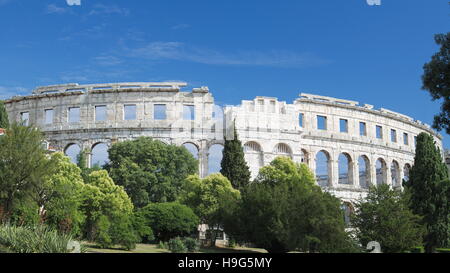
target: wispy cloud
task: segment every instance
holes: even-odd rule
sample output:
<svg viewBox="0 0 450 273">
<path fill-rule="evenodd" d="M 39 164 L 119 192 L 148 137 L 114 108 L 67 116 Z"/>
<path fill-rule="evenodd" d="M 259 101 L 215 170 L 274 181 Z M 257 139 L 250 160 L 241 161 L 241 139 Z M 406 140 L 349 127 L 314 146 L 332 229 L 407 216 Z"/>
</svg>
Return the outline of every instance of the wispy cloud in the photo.
<svg viewBox="0 0 450 273">
<path fill-rule="evenodd" d="M 130 14 L 130 12 L 128 9 L 119 7 L 119 6 L 114 5 L 110 5 L 96 4 L 93 8 L 89 13 L 88 15 L 100 15 L 104 14 L 109 15 L 114 14 L 119 15 L 126 16 Z"/>
<path fill-rule="evenodd" d="M 81 6 L 81 0 L 66 0 L 67 5 L 71 6 L 78 5 L 76 6 Z"/>
<path fill-rule="evenodd" d="M 152 42 L 142 47 L 129 50 L 129 56 L 139 58 L 144 58 L 152 60 L 168 60 L 183 61 L 213 65 L 230 65 L 253 66 L 295 67 L 305 67 L 321 65 L 331 62 L 311 53 L 301 53 L 284 50 L 254 51 L 223 52 L 206 48 L 190 46 L 180 42 Z"/>
<path fill-rule="evenodd" d="M 119 58 L 115 56 L 109 55 L 103 55 L 94 58 L 94 62 L 99 65 L 104 66 L 114 66 L 122 63 L 122 60 Z"/>
<path fill-rule="evenodd" d="M 190 25 L 188 24 L 177 24 L 179 25 L 175 25 L 170 28 L 173 30 L 180 30 L 190 28 Z"/>
<path fill-rule="evenodd" d="M 62 14 L 67 12 L 67 9 L 63 7 L 59 7 L 54 4 L 49 4 L 46 9 L 46 13 L 49 14 Z"/>
<path fill-rule="evenodd" d="M 18 86 L 9 87 L 7 86 L 0 86 L 0 99 L 9 99 L 13 97 L 14 96 L 31 94 L 30 93 L 27 88 Z"/>
</svg>

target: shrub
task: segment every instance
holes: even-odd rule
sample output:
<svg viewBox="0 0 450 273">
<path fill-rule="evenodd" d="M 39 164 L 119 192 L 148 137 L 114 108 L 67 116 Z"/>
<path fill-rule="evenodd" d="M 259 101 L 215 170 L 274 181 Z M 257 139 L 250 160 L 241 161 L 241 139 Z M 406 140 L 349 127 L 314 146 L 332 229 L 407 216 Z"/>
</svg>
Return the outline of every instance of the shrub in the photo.
<svg viewBox="0 0 450 273">
<path fill-rule="evenodd" d="M 71 235 L 60 234 L 56 231 L 42 225 L 29 227 L 19 227 L 8 225 L 0 226 L 0 244 L 3 250 L 18 253 L 66 253 L 68 252 L 67 248 L 68 242 L 72 240 Z"/>
<path fill-rule="evenodd" d="M 187 249 L 188 252 L 198 252 L 200 248 L 200 243 L 197 239 L 189 237 L 185 237 L 187 238 L 183 238 L 182 240 L 184 244 Z"/>
<path fill-rule="evenodd" d="M 187 251 L 187 249 L 183 241 L 178 237 L 170 240 L 169 239 L 168 245 L 168 249 L 173 253 L 186 253 Z"/>
<path fill-rule="evenodd" d="M 151 227 L 155 238 L 160 241 L 167 241 L 173 238 L 188 236 L 195 232 L 200 220 L 189 207 L 176 203 L 154 203 L 147 206 L 138 211 L 145 220 L 145 224 Z"/>
</svg>

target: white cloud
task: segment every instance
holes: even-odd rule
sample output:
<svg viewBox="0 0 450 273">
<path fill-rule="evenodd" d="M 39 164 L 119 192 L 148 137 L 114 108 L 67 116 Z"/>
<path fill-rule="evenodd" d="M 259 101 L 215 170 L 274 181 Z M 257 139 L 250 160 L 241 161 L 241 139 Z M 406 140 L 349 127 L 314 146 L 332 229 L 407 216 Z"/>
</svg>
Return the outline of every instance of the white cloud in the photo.
<svg viewBox="0 0 450 273">
<path fill-rule="evenodd" d="M 57 6 L 53 4 L 49 4 L 47 7 L 46 13 L 47 12 L 49 14 L 62 14 L 66 12 L 67 10 L 66 8 L 60 7 Z"/>
<path fill-rule="evenodd" d="M 204 64 L 221 65 L 234 65 L 257 66 L 292 67 L 299 67 L 314 66 L 328 63 L 330 62 L 310 53 L 300 53 L 283 50 L 259 51 L 242 51 L 231 53 L 197 47 L 189 46 L 183 43 L 177 42 L 152 42 L 143 47 L 130 50 L 130 56 L 133 57 L 145 58 L 153 60 L 169 60 L 186 61 Z"/>
<path fill-rule="evenodd" d="M 109 6 L 101 4 L 96 4 L 92 10 L 90 11 L 88 15 L 92 15 L 109 14 L 114 14 L 126 16 L 129 15 L 130 11 L 128 9 L 117 7 L 119 6 L 113 5 Z"/>
<path fill-rule="evenodd" d="M 67 5 L 71 6 L 78 5 L 76 6 L 81 6 L 81 0 L 66 0 Z"/>
<path fill-rule="evenodd" d="M 14 87 L 0 86 L 0 99 L 9 99 L 13 97 L 13 96 L 17 96 L 31 94 L 26 88 L 17 86 Z"/>
</svg>

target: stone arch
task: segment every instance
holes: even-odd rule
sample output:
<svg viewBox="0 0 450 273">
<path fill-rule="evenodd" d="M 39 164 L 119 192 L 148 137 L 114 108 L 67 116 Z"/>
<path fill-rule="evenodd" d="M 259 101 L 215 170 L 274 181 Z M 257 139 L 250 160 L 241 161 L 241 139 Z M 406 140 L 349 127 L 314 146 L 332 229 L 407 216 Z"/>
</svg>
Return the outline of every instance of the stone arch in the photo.
<svg viewBox="0 0 450 273">
<path fill-rule="evenodd" d="M 284 143 L 278 143 L 274 148 L 273 153 L 277 156 L 286 156 L 292 159 L 292 150 L 290 146 Z"/>
<path fill-rule="evenodd" d="M 323 187 L 327 187 L 330 185 L 331 177 L 330 178 L 331 170 L 331 158 L 330 153 L 325 150 L 320 150 L 316 155 L 315 159 L 316 163 L 316 179 L 319 186 Z"/>
<path fill-rule="evenodd" d="M 376 174 L 376 185 L 386 184 L 387 182 L 387 166 L 386 161 L 382 158 L 381 157 L 377 159 L 375 164 Z"/>
<path fill-rule="evenodd" d="M 359 171 L 359 186 L 364 189 L 367 189 L 371 183 L 371 178 L 370 171 L 371 171 L 369 158 L 365 155 L 360 155 L 358 159 Z"/>
<path fill-rule="evenodd" d="M 91 154 L 90 167 L 98 166 L 101 167 L 105 165 L 105 164 L 109 162 L 109 155 L 108 153 L 109 147 L 108 143 L 103 142 L 99 141 L 92 145 L 91 150 Z"/>
<path fill-rule="evenodd" d="M 192 142 L 186 142 L 181 145 L 183 146 L 192 154 L 194 158 L 198 160 L 199 158 L 199 146 Z"/>
<path fill-rule="evenodd" d="M 307 150 L 303 149 L 300 150 L 301 154 L 301 163 L 303 163 L 307 165 L 309 165 L 310 161 L 310 154 Z"/>
<path fill-rule="evenodd" d="M 77 164 L 77 158 L 79 154 L 81 151 L 81 145 L 80 145 L 77 143 L 72 142 L 72 143 L 67 144 L 64 149 L 64 154 L 70 158 L 72 163 Z"/>
<path fill-rule="evenodd" d="M 350 222 L 351 216 L 354 212 L 354 210 L 353 205 L 349 202 L 343 202 L 341 206 L 343 213 L 344 220 L 346 227 L 349 227 L 351 224 L 351 220 Z"/>
<path fill-rule="evenodd" d="M 209 147 L 208 152 L 208 174 L 216 173 L 220 172 L 221 167 L 222 153 L 224 147 L 223 145 L 218 143 L 214 143 Z"/>
<path fill-rule="evenodd" d="M 395 160 L 393 160 L 390 167 L 392 184 L 390 184 L 394 187 L 400 187 L 401 185 L 400 168 L 398 162 Z"/>
<path fill-rule="evenodd" d="M 406 163 L 403 168 L 404 172 L 403 180 L 408 181 L 409 181 L 411 166 L 410 164 Z"/>
<path fill-rule="evenodd" d="M 353 184 L 352 169 L 353 162 L 351 156 L 347 153 L 343 153 L 339 154 L 338 159 L 338 183 L 341 184 Z"/>
<path fill-rule="evenodd" d="M 254 179 L 258 174 L 260 168 L 263 167 L 264 163 L 264 155 L 260 144 L 254 141 L 250 141 L 246 143 L 245 143 L 244 147 L 245 159 L 249 167 L 251 174 L 251 178 Z"/>
</svg>

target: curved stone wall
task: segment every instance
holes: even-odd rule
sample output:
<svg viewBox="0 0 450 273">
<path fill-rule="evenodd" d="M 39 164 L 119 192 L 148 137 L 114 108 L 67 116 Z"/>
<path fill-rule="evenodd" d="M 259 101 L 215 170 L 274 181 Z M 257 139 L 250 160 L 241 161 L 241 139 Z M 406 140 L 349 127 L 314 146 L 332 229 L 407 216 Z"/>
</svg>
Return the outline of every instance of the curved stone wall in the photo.
<svg viewBox="0 0 450 273">
<path fill-rule="evenodd" d="M 101 142 L 109 146 L 113 143 L 142 136 L 148 136 L 176 145 L 189 145 L 196 148 L 200 166 L 200 176 L 208 175 L 209 150 L 224 143 L 224 132 L 228 137 L 234 130 L 227 130 L 235 122 L 239 137 L 244 145 L 245 154 L 254 178 L 259 169 L 279 155 L 288 156 L 297 162 L 305 162 L 318 176 L 318 184 L 344 200 L 352 201 L 365 195 L 367 187 L 372 184 L 385 183 L 399 187 L 414 159 L 415 142 L 414 137 L 423 131 L 431 133 L 442 151 L 441 136 L 435 133 L 429 126 L 404 115 L 384 109 L 376 110 L 370 105 L 360 105 L 356 102 L 302 93 L 291 105 L 269 97 L 258 97 L 253 100 L 244 100 L 241 105 L 221 107 L 214 105 L 214 99 L 207 87 L 195 88 L 188 92 L 180 91 L 187 84 L 166 82 L 162 83 L 126 83 L 87 85 L 70 84 L 36 88 L 31 96 L 15 97 L 5 102 L 10 119 L 18 121 L 25 120 L 40 127 L 44 132 L 49 143 L 56 150 L 64 151 L 74 143 L 82 149 L 91 149 Z"/>
</svg>

